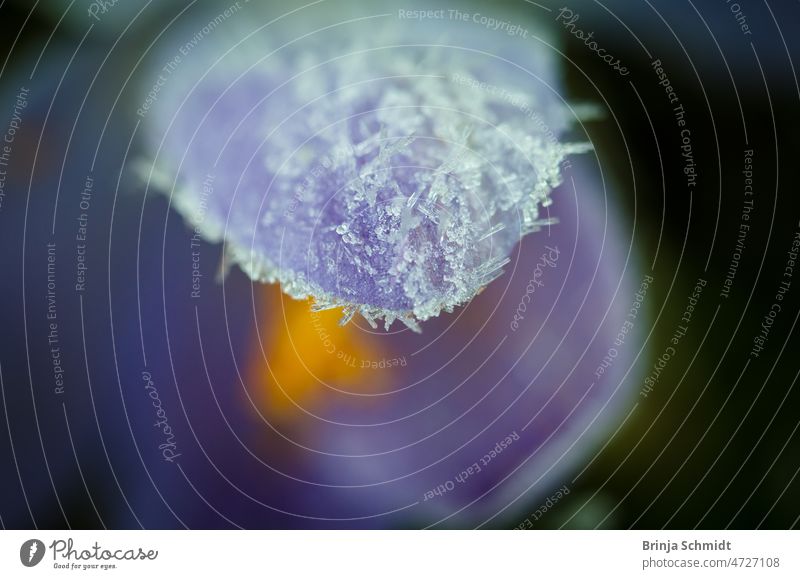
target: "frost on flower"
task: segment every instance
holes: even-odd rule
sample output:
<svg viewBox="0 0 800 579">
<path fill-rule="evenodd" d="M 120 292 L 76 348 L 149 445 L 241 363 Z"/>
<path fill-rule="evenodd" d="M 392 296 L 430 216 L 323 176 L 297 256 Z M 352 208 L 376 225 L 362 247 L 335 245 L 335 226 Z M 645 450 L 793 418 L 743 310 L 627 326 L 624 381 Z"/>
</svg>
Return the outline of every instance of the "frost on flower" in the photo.
<svg viewBox="0 0 800 579">
<path fill-rule="evenodd" d="M 384 17 L 342 24 L 333 19 L 316 31 L 294 29 L 283 22 L 247 31 L 241 22 L 224 22 L 183 55 L 178 65 L 160 71 L 163 83 L 143 122 L 154 156 L 146 177 L 160 176 L 173 205 L 210 241 L 225 243 L 226 255 L 256 281 L 280 283 L 283 291 L 295 299 L 313 298 L 316 309 L 343 308 L 343 324 L 359 313 L 374 327 L 382 318 L 387 329 L 395 319 L 418 331 L 418 322 L 465 303 L 501 274 L 518 239 L 556 220 L 546 214 L 551 190 L 560 183 L 560 164 L 568 154 L 585 150 L 585 145 L 560 142 L 558 137 L 569 127 L 571 115 L 558 94 L 557 61 L 552 49 L 535 38 L 512 38 L 470 23 L 442 20 L 430 25 Z"/>
</svg>

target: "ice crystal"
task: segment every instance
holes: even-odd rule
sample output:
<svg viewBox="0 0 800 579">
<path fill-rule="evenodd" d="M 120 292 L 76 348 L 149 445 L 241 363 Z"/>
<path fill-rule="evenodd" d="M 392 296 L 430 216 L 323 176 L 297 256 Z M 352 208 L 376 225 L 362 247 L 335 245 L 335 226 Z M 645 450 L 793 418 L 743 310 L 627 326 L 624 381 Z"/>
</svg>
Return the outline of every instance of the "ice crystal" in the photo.
<svg viewBox="0 0 800 579">
<path fill-rule="evenodd" d="M 312 35 L 281 36 L 273 28 L 246 36 L 240 26 L 214 30 L 218 37 L 195 50 L 167 76 L 156 102 L 145 118 L 145 130 L 158 150 L 151 173 L 169 176 L 173 204 L 208 240 L 225 243 L 226 255 L 256 281 L 280 283 L 285 293 L 296 299 L 314 298 L 316 309 L 343 308 L 342 324 L 358 313 L 374 327 L 382 319 L 386 329 L 396 320 L 419 332 L 419 322 L 464 303 L 501 274 L 518 239 L 555 221 L 545 211 L 551 190 L 561 182 L 560 165 L 566 155 L 584 150 L 584 145 L 558 141 L 569 124 L 568 109 L 559 96 L 555 57 L 546 45 L 533 39 L 516 39 L 444 20 L 431 25 L 396 21 L 392 23 L 331 26 Z M 213 193 L 202 186 L 209 173 L 213 175 Z"/>
</svg>

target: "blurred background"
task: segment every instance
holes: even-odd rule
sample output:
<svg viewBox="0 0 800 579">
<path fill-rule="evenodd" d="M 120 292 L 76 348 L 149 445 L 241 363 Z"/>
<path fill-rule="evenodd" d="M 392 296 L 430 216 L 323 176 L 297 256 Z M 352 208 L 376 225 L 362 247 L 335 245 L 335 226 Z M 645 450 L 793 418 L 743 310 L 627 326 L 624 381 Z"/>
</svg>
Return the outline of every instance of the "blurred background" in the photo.
<svg viewBox="0 0 800 579">
<path fill-rule="evenodd" d="M 797 2 L 652 1 L 442 3 L 436 6 L 515 24 L 548 41 L 511 36 L 472 19 L 462 25 L 504 47 L 513 40 L 514 61 L 523 64 L 547 53 L 561 80 L 559 92 L 582 118 L 566 140 L 592 142 L 594 152 L 571 161 L 551 209 L 561 223 L 521 241 L 511 270 L 468 304 L 423 324 L 423 333 L 374 331 L 362 321 L 338 327 L 339 312 L 310 313 L 309 303 L 290 300 L 277 287 L 254 284 L 237 267 L 217 282 L 223 248 L 197 239 L 157 183 L 146 182 L 134 168 L 153 160 L 155 135 L 136 112 L 172 55 L 227 10 L 201 42 L 228 47 L 238 18 L 258 24 L 297 9 L 285 22 L 301 32 L 368 13 L 394 18 L 405 3 L 366 7 L 338 0 L 304 4 L 105 2 L 6 2 L 0 3 L 0 156 L 0 407 L 0 521 L 4 528 L 793 528 L 800 522 L 800 397 L 797 393 L 800 205 L 792 181 L 798 151 Z M 517 332 L 509 324 L 544 254 L 543 283 Z M 182 66 L 205 67 L 188 56 Z"/>
</svg>

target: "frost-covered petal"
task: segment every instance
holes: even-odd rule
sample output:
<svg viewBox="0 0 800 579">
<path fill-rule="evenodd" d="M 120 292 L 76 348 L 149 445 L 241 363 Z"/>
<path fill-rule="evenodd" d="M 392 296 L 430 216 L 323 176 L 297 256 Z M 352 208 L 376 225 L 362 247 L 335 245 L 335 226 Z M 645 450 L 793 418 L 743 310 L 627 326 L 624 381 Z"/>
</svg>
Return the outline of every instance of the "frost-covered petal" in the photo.
<svg viewBox="0 0 800 579">
<path fill-rule="evenodd" d="M 568 129 L 570 114 L 558 95 L 554 59 L 544 44 L 468 27 L 445 19 L 431 25 L 388 18 L 333 25 L 311 34 L 293 27 L 256 29 L 252 34 L 240 24 L 214 29 L 215 39 L 193 50 L 174 70 L 168 69 L 156 100 L 145 114 L 145 129 L 157 151 L 153 174 L 164 176 L 175 206 L 208 240 L 224 241 L 228 256 L 257 281 L 279 282 L 286 293 L 297 299 L 313 297 L 319 308 L 344 307 L 343 324 L 359 312 L 370 322 L 399 320 L 417 331 L 419 322 L 464 303 L 500 275 L 520 237 L 554 221 L 545 211 L 551 190 L 560 183 L 560 164 L 567 154 L 585 149 L 583 145 L 559 143 L 558 136 Z"/>
</svg>

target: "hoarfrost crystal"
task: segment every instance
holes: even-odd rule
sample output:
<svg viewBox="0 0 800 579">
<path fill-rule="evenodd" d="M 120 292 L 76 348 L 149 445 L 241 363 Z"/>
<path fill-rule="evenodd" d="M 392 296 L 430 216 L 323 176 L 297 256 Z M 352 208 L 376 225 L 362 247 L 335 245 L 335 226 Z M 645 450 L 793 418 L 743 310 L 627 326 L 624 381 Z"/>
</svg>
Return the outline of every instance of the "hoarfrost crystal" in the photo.
<svg viewBox="0 0 800 579">
<path fill-rule="evenodd" d="M 278 282 L 293 299 L 314 298 L 314 309 L 343 308 L 342 324 L 359 314 L 375 328 L 381 319 L 387 329 L 397 319 L 418 332 L 419 322 L 464 303 L 501 274 L 518 239 L 556 221 L 546 211 L 551 190 L 561 182 L 560 165 L 566 155 L 587 150 L 585 145 L 560 142 L 557 137 L 570 127 L 569 110 L 559 96 L 555 56 L 545 43 L 511 38 L 461 23 L 359 23 L 328 26 L 312 34 L 277 32 L 275 26 L 248 31 L 232 24 L 216 29 L 205 45 L 193 50 L 166 78 L 156 102 L 143 121 L 156 155 L 146 174 L 166 176 L 173 204 L 208 240 L 225 243 L 226 255 L 256 281 Z M 203 194 L 203 180 L 214 174 L 213 195 Z"/>
</svg>

